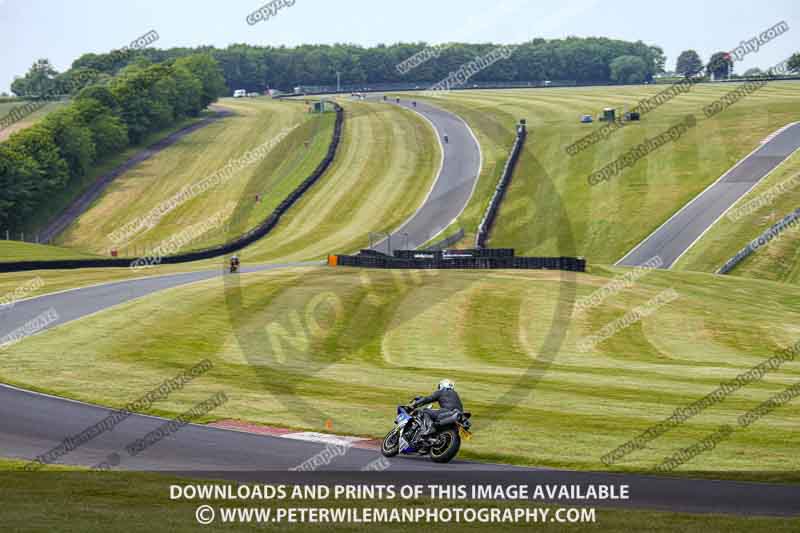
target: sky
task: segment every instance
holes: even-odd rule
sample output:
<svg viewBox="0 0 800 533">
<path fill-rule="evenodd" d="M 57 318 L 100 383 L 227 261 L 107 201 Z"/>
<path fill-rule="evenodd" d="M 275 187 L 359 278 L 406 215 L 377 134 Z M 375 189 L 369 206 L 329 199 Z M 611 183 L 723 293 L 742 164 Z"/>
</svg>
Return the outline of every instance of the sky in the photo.
<svg viewBox="0 0 800 533">
<path fill-rule="evenodd" d="M 715 51 L 728 51 L 779 22 L 786 21 L 790 30 L 737 63 L 734 70 L 740 73 L 753 66 L 767 68 L 800 51 L 795 31 L 800 32 L 800 2 L 796 0 L 680 0 L 660 1 L 636 0 L 401 0 L 294 0 L 294 5 L 284 7 L 274 17 L 250 26 L 246 17 L 267 2 L 254 0 L 68 0 L 0 0 L 0 92 L 7 91 L 15 76 L 24 74 L 37 58 L 49 58 L 58 71 L 67 70 L 74 59 L 87 52 L 101 53 L 124 46 L 154 29 L 161 38 L 151 46 L 160 47 L 211 45 L 222 47 L 235 43 L 266 45 L 330 44 L 344 42 L 367 46 L 400 42 L 491 42 L 510 45 L 537 37 L 602 36 L 662 46 L 667 56 L 667 70 L 673 70 L 679 52 L 695 48 L 706 62 Z"/>
</svg>

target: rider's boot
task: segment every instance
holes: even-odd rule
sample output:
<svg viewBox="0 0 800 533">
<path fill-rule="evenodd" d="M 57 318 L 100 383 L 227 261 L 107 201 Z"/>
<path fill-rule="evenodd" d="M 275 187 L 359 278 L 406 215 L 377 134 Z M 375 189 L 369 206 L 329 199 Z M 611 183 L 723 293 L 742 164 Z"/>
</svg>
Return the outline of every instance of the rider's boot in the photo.
<svg viewBox="0 0 800 533">
<path fill-rule="evenodd" d="M 431 416 L 427 415 L 424 417 L 425 425 L 423 432 L 419 435 L 423 438 L 429 437 L 435 433 L 435 429 L 433 420 Z"/>
</svg>

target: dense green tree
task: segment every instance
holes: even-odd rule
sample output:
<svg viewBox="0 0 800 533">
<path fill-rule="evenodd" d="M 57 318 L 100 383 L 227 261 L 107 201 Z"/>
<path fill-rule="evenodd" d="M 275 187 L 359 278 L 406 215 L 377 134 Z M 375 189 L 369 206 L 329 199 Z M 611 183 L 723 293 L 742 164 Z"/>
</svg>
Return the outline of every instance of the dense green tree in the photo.
<svg viewBox="0 0 800 533">
<path fill-rule="evenodd" d="M 58 85 L 56 81 L 56 77 L 58 73 L 53 67 L 48 59 L 38 59 L 30 68 L 23 78 L 21 82 L 17 80 L 12 84 L 12 91 L 19 96 L 36 97 L 46 97 L 54 95 L 58 92 Z"/>
<path fill-rule="evenodd" d="M 68 107 L 49 113 L 41 123 L 52 132 L 53 140 L 59 150 L 60 157 L 65 161 L 69 169 L 70 178 L 78 178 L 84 176 L 90 167 L 95 161 L 95 147 L 90 129 L 88 128 L 81 115 L 72 105 Z"/>
<path fill-rule="evenodd" d="M 41 179 L 41 170 L 36 161 L 28 155 L 16 150 L 14 146 L 8 143 L 0 143 L 0 228 L 9 228 L 19 226 L 24 219 L 33 214 L 36 203 L 35 195 L 37 182 Z"/>
<path fill-rule="evenodd" d="M 129 140 L 126 126 L 120 118 L 114 114 L 112 109 L 94 98 L 83 97 L 76 100 L 73 107 L 80 116 L 84 124 L 90 129 L 97 159 L 101 159 L 109 155 L 118 153 L 128 146 Z"/>
<path fill-rule="evenodd" d="M 164 54 L 135 55 L 127 64 L 119 56 L 109 59 L 99 56 L 91 56 L 81 65 L 61 75 L 44 67 L 50 62 L 37 62 L 36 70 L 46 74 L 56 91 L 75 92 L 71 104 L 49 114 L 37 124 L 14 134 L 5 142 L 0 143 L 0 228 L 14 229 L 35 214 L 37 207 L 49 201 L 53 194 L 63 191 L 71 181 L 84 176 L 96 161 L 118 154 L 132 142 L 139 142 L 149 133 L 173 124 L 182 117 L 195 116 L 224 90 L 224 78 L 217 62 L 207 52 L 196 56 L 168 57 Z M 30 95 L 38 95 L 44 85 L 32 72 L 17 82 L 16 89 L 32 84 L 38 88 L 25 91 Z M 99 70 L 104 65 L 109 65 L 109 71 Z"/>
<path fill-rule="evenodd" d="M 30 158 L 35 164 L 37 171 L 35 179 L 25 186 L 25 206 L 45 201 L 49 198 L 50 194 L 63 188 L 68 182 L 70 177 L 69 168 L 54 140 L 53 131 L 49 128 L 40 123 L 13 134 L 5 144 L 13 151 L 23 157 Z"/>
<path fill-rule="evenodd" d="M 712 76 L 716 79 L 727 79 L 732 72 L 732 61 L 728 52 L 718 52 L 713 54 L 706 68 L 707 73 L 710 78 Z"/>
<path fill-rule="evenodd" d="M 177 67 L 184 67 L 190 72 L 199 80 L 202 87 L 201 98 L 201 105 L 203 109 L 218 99 L 225 91 L 225 81 L 218 62 L 208 54 L 197 54 L 186 57 L 177 59 L 174 64 Z"/>
<path fill-rule="evenodd" d="M 618 57 L 612 61 L 610 66 L 611 74 L 610 76 L 612 80 L 623 83 L 640 83 L 646 79 L 647 73 L 647 66 L 644 60 L 637 56 L 626 55 Z"/>
<path fill-rule="evenodd" d="M 684 76 L 692 76 L 702 71 L 703 65 L 699 54 L 694 50 L 690 49 L 682 52 L 677 59 L 675 70 L 677 74 Z"/>
<path fill-rule="evenodd" d="M 794 53 L 789 59 L 787 63 L 787 67 L 791 72 L 800 73 L 800 53 Z"/>
<path fill-rule="evenodd" d="M 764 75 L 764 72 L 759 68 L 755 67 L 749 69 L 743 73 L 744 78 L 745 77 L 759 77 Z"/>
<path fill-rule="evenodd" d="M 382 44 L 369 48 L 348 44 L 324 45 L 303 45 L 292 48 L 235 44 L 220 50 L 208 47 L 161 50 L 150 48 L 135 51 L 128 56 L 106 58 L 102 55 L 88 54 L 73 62 L 73 68 L 103 69 L 111 74 L 124 70 L 125 65 L 145 60 L 155 63 L 179 59 L 198 54 L 208 55 L 217 61 L 222 72 L 227 90 L 242 89 L 259 92 L 269 88 L 289 90 L 298 85 L 317 86 L 335 86 L 338 72 L 343 85 L 367 85 L 396 82 L 406 82 L 425 86 L 443 80 L 469 62 L 487 54 L 500 46 L 491 43 L 477 44 L 451 43 L 441 48 L 419 43 Z M 509 59 L 499 61 L 470 77 L 470 81 L 529 81 L 560 80 L 586 83 L 611 81 L 611 61 L 621 56 L 637 56 L 645 62 L 644 80 L 650 80 L 656 74 L 663 72 L 665 57 L 661 48 L 640 42 L 629 42 L 605 38 L 569 38 L 552 40 L 536 39 L 520 44 Z M 426 49 L 437 53 L 427 55 L 427 60 L 407 72 L 397 69 L 397 65 Z M 221 93 L 219 84 L 205 82 L 204 86 L 205 102 L 210 102 Z"/>
<path fill-rule="evenodd" d="M 12 94 L 20 97 L 28 94 L 28 82 L 25 77 L 17 76 L 12 82 L 10 87 Z"/>
</svg>

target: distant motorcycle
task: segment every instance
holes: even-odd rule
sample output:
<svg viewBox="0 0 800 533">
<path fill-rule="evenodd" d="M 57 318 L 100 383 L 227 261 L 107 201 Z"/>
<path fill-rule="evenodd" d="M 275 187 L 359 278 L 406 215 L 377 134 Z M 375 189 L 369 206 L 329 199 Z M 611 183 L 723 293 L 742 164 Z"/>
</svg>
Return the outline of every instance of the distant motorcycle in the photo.
<svg viewBox="0 0 800 533">
<path fill-rule="evenodd" d="M 447 463 L 455 457 L 460 449 L 462 439 L 469 440 L 473 434 L 469 431 L 471 412 L 457 412 L 435 423 L 435 431 L 426 437 L 422 437 L 425 427 L 423 416 L 423 408 L 413 409 L 407 406 L 397 406 L 397 416 L 395 421 L 396 427 L 382 440 L 381 453 L 386 457 L 393 457 L 399 454 L 409 455 L 430 456 L 431 460 L 438 463 Z"/>
<path fill-rule="evenodd" d="M 238 273 L 240 265 L 240 260 L 235 255 L 232 259 L 231 257 L 230 266 L 230 273 L 233 274 Z"/>
</svg>

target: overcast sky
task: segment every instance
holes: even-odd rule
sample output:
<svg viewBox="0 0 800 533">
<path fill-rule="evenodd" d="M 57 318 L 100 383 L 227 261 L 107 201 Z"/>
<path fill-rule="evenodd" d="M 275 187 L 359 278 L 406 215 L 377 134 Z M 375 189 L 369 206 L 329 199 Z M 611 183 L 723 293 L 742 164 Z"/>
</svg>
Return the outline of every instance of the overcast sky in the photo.
<svg viewBox="0 0 800 533">
<path fill-rule="evenodd" d="M 161 48 L 207 44 L 223 47 L 234 42 L 267 45 L 350 42 L 367 46 L 402 41 L 446 42 L 450 41 L 514 43 L 537 37 L 604 36 L 659 45 L 666 51 L 668 71 L 674 69 L 676 56 L 685 49 L 696 48 L 705 62 L 714 51 L 734 49 L 742 40 L 751 38 L 782 20 L 787 22 L 791 30 L 735 65 L 738 73 L 754 66 L 766 68 L 800 50 L 800 0 L 681 0 L 659 1 L 633 0 L 393 0 L 297 0 L 270 19 L 251 26 L 246 23 L 246 16 L 266 3 L 250 0 L 69 0 L 0 0 L 0 91 L 7 91 L 14 76 L 24 74 L 36 58 L 49 58 L 59 71 L 67 70 L 74 59 L 87 52 L 104 52 L 121 47 L 153 29 L 161 39 L 152 45 Z"/>
</svg>

